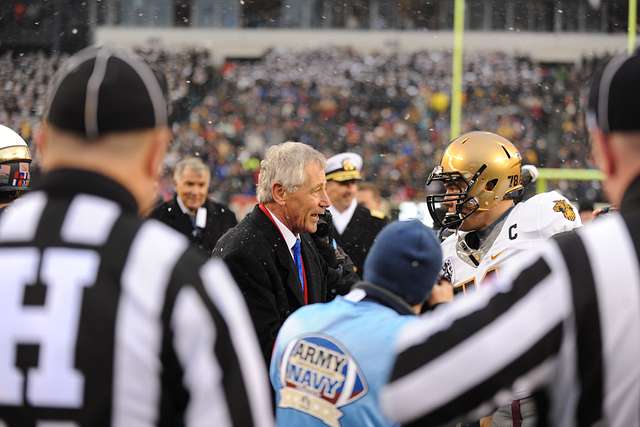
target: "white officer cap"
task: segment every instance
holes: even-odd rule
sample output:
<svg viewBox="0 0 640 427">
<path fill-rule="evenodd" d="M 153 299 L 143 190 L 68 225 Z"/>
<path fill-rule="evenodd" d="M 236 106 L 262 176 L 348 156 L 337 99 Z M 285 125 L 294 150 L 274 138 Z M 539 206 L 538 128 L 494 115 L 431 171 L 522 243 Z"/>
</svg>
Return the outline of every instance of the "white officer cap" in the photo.
<svg viewBox="0 0 640 427">
<path fill-rule="evenodd" d="M 328 159 L 325 168 L 326 179 L 341 182 L 357 180 L 362 180 L 361 172 L 363 164 L 363 158 L 358 154 L 350 152 L 345 152 L 333 156 Z"/>
</svg>

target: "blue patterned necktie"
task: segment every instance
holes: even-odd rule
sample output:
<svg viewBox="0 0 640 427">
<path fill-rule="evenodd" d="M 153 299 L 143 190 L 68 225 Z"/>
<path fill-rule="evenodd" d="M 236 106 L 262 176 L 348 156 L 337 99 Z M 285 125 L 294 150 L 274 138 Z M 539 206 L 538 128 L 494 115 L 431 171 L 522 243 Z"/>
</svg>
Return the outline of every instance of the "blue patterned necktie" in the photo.
<svg viewBox="0 0 640 427">
<path fill-rule="evenodd" d="M 188 214 L 192 227 L 192 236 L 194 236 L 194 237 L 198 234 L 198 230 L 195 224 L 196 217 L 194 216 L 196 215 L 190 215 Z"/>
<path fill-rule="evenodd" d="M 301 250 L 301 240 L 296 238 L 296 242 L 292 248 L 294 259 L 295 264 L 297 268 L 299 280 L 304 294 L 304 281 L 302 261 Z"/>
</svg>

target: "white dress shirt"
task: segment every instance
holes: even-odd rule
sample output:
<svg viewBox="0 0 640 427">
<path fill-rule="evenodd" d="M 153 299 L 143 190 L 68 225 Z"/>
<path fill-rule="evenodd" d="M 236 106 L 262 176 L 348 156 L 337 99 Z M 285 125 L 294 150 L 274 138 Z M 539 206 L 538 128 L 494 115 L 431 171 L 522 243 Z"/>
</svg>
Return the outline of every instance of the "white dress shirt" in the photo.
<svg viewBox="0 0 640 427">
<path fill-rule="evenodd" d="M 295 260 L 293 253 L 293 249 L 292 249 L 296 242 L 299 237 L 295 235 L 279 220 L 275 214 L 265 207 L 270 214 L 277 227 L 280 231 L 284 238 L 290 253 L 291 257 Z"/>
<path fill-rule="evenodd" d="M 195 213 L 184 205 L 180 197 L 178 196 L 176 196 L 176 198 L 178 205 L 183 213 L 193 217 L 195 214 Z"/>
<path fill-rule="evenodd" d="M 341 236 L 352 218 L 354 213 L 357 206 L 357 201 L 354 197 L 349 207 L 343 212 L 339 212 L 333 205 L 328 208 L 332 215 L 334 227 Z"/>
</svg>

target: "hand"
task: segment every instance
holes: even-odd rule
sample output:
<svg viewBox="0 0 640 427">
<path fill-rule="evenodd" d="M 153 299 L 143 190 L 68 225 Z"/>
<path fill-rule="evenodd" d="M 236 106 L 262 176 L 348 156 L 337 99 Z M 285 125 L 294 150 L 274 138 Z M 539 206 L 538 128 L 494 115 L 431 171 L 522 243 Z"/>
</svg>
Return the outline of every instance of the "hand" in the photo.
<svg viewBox="0 0 640 427">
<path fill-rule="evenodd" d="M 452 284 L 448 281 L 444 279 L 440 279 L 438 283 L 433 286 L 430 297 L 428 301 L 428 305 L 431 306 L 442 303 L 448 302 L 453 300 L 454 295 L 453 288 Z"/>
<path fill-rule="evenodd" d="M 332 216 L 329 210 L 325 210 L 323 214 L 319 216 L 319 222 L 318 220 L 317 230 L 314 235 L 321 238 L 325 238 L 330 237 L 330 234 L 332 222 Z"/>
<path fill-rule="evenodd" d="M 491 427 L 492 425 L 492 416 L 488 416 L 481 419 L 479 423 L 480 425 L 480 427 Z"/>
<path fill-rule="evenodd" d="M 606 206 L 608 207 L 599 208 L 594 210 L 592 214 L 592 218 L 594 219 L 600 216 L 607 214 L 607 213 L 617 211 L 617 210 L 618 209 L 613 206 Z"/>
</svg>

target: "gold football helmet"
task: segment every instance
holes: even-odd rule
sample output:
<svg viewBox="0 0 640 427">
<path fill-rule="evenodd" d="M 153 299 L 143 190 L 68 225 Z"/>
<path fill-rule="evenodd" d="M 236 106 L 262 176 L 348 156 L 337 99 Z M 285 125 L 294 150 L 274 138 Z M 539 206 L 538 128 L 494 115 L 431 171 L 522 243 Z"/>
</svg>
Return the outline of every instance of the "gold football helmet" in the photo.
<svg viewBox="0 0 640 427">
<path fill-rule="evenodd" d="M 447 192 L 427 196 L 427 205 L 435 224 L 443 228 L 457 229 L 464 220 L 476 212 L 491 210 L 500 200 L 520 198 L 523 190 L 521 175 L 521 155 L 515 146 L 506 139 L 496 134 L 488 132 L 474 131 L 457 137 L 448 146 L 439 165 L 434 168 L 427 181 L 427 185 L 435 181 L 443 182 Z M 436 213 L 440 206 L 450 207 L 455 205 L 455 211 L 449 208 L 444 218 Z"/>
</svg>

